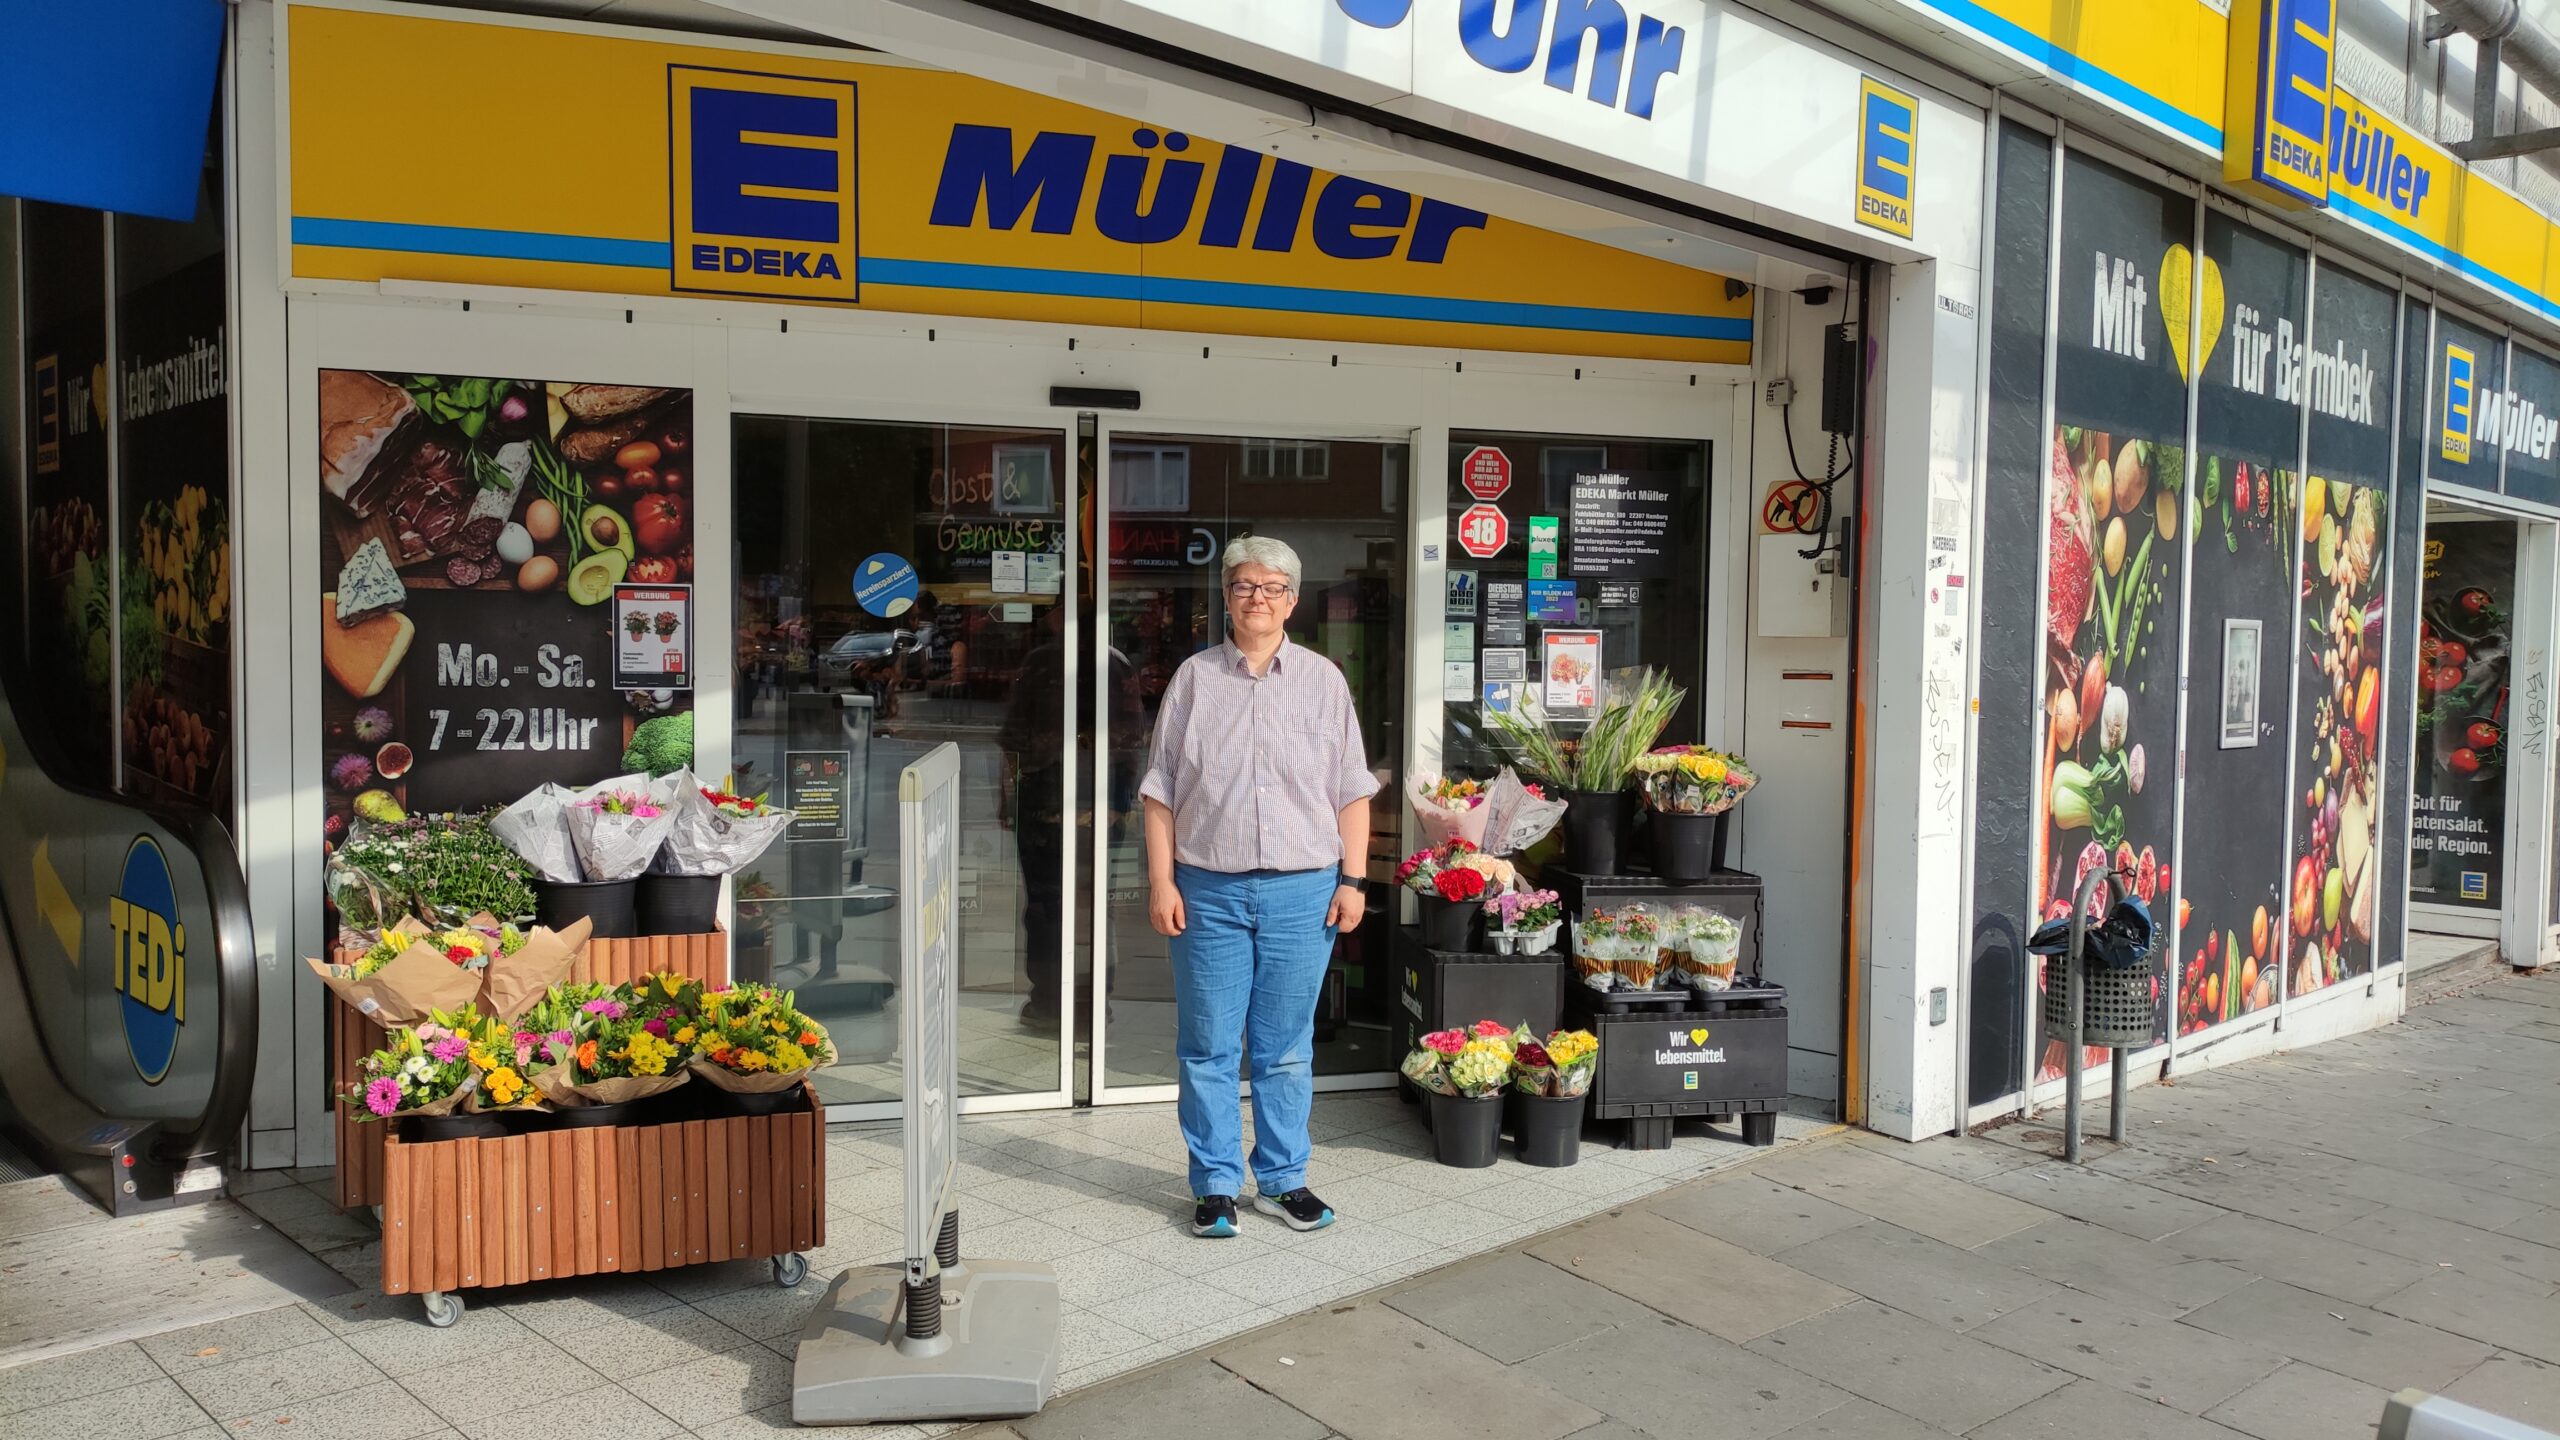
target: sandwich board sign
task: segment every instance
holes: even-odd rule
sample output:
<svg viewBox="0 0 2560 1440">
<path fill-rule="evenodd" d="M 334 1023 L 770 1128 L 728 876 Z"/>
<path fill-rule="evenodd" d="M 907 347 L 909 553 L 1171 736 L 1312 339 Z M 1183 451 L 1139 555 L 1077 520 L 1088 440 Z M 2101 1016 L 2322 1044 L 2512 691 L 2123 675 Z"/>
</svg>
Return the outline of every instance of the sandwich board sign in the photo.
<svg viewBox="0 0 2560 1440">
<path fill-rule="evenodd" d="M 1059 1302 L 1055 1272 L 1050 1266 L 980 1260 L 958 1263 L 953 1187 L 958 1121 L 957 1016 L 959 960 L 959 750 L 945 742 L 902 771 L 899 783 L 901 993 L 904 1004 L 903 1260 L 900 1264 L 851 1268 L 836 1278 L 802 1334 L 795 1365 L 792 1415 L 802 1426 L 1020 1417 L 1041 1410 L 1054 1386 L 1058 1367 Z"/>
</svg>

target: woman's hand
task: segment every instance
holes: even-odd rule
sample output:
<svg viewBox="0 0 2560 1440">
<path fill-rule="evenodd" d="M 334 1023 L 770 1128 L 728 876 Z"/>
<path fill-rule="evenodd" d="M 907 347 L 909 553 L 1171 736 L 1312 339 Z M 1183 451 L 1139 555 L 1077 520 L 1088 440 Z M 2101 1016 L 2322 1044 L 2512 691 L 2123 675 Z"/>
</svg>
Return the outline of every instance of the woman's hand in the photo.
<svg viewBox="0 0 2560 1440">
<path fill-rule="evenodd" d="M 1345 881 L 1335 888 L 1328 910 L 1326 922 L 1327 927 L 1338 931 L 1348 931 L 1356 928 L 1364 915 L 1366 899 L 1363 888 Z"/>
<path fill-rule="evenodd" d="M 1173 937 L 1182 934 L 1186 926 L 1186 913 L 1178 887 L 1170 880 L 1153 881 L 1150 888 L 1149 917 L 1153 929 L 1162 936 Z"/>
</svg>

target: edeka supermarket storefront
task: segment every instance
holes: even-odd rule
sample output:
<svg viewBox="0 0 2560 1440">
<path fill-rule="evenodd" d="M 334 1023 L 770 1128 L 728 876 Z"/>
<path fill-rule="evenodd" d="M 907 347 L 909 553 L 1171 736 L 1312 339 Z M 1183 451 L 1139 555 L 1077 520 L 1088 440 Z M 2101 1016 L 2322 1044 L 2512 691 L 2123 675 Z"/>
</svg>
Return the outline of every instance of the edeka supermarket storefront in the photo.
<svg viewBox="0 0 2560 1440">
<path fill-rule="evenodd" d="M 1174 1009 L 1166 953 L 1146 923 L 1136 788 L 1161 695 L 1182 660 L 1222 638 L 1218 555 L 1243 533 L 1286 539 L 1307 566 L 1292 636 L 1344 669 L 1380 777 L 1487 770 L 1484 707 L 1515 704 L 1556 645 L 1669 672 L 1688 692 L 1666 735 L 1750 753 L 1768 796 L 1738 827 L 1731 859 L 1767 884 L 1761 968 L 1790 987 L 1792 1087 L 1828 1101 L 1866 1092 L 1843 915 L 1860 880 L 1849 828 L 1862 646 L 1903 642 L 1961 685 L 1961 632 L 1867 600 L 1880 575 L 1919 585 L 1931 532 L 1964 525 L 1964 442 L 1932 425 L 1931 390 L 1970 374 L 1980 114 L 1739 9 L 1643 23 L 1589 63 L 1471 65 L 1467 86 L 1524 120 L 1636 179 L 1592 189 L 1522 135 L 1314 123 L 1305 104 L 1192 74 L 1164 84 L 1035 26 L 871 39 L 875 50 L 762 38 L 805 17 L 739 18 L 761 38 L 657 32 L 380 3 L 241 7 L 239 253 L 252 277 L 275 255 L 282 293 L 243 289 L 243 610 L 297 621 L 244 627 L 243 812 L 253 885 L 285 951 L 317 953 L 325 931 L 321 856 L 370 810 L 466 811 L 612 775 L 644 724 L 690 713 L 696 766 L 798 808 L 802 820 L 721 902 L 736 968 L 794 988 L 842 1050 L 819 1084 L 839 1119 L 892 1113 L 899 1093 L 897 773 L 944 741 L 962 752 L 960 1071 L 972 1109 L 1170 1098 Z M 1377 807 L 1371 921 L 1339 947 L 1318 1015 L 1320 1084 L 1374 1086 L 1392 1079 L 1391 870 L 1415 841 L 1399 802 Z M 1948 744 L 1961 698 L 1896 671 L 1889 693 L 1947 724 L 1900 734 L 1888 801 L 1952 835 L 1953 813 L 1917 793 L 1923 748 Z M 396 623 L 350 629 L 336 616 L 391 572 L 404 598 Z M 279 1049 L 319 1056 L 323 996 L 312 987 Z M 1729 120 L 1783 103 L 1800 128 L 1786 147 Z M 326 1110 L 296 1107 L 300 1160 L 326 1155 Z M 1419 22 L 1401 32 L 1415 104 L 1446 82 L 1421 74 Z M 1913 929 L 1903 874 L 1878 926 Z"/>
</svg>

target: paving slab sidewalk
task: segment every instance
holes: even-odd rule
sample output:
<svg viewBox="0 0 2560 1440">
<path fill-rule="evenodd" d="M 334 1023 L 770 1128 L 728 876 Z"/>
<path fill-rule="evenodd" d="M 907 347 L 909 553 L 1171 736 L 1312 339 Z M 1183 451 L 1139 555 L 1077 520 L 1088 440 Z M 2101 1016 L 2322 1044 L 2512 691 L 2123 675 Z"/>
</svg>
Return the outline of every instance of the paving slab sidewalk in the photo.
<svg viewBox="0 0 2560 1440">
<path fill-rule="evenodd" d="M 1913 1146 L 1861 1133 L 1818 1139 L 1610 1209 L 1583 1221 L 1215 1344 L 1065 1397 L 1038 1417 L 967 1431 L 964 1440 L 1189 1440 L 1218 1418 L 1242 1433 L 1309 1440 L 1532 1433 L 1541 1440 L 1913 1440 L 2125 1433 L 2198 1440 L 2352 1440 L 2373 1431 L 2390 1392 L 2421 1386 L 2560 1433 L 2560 1027 L 2545 1023 L 2560 998 L 2559 974 L 2507 979 L 2422 1008 L 2388 1029 L 2134 1091 L 2123 1150 L 2093 1140 L 2087 1168 L 2063 1166 L 2050 1120 Z"/>
</svg>

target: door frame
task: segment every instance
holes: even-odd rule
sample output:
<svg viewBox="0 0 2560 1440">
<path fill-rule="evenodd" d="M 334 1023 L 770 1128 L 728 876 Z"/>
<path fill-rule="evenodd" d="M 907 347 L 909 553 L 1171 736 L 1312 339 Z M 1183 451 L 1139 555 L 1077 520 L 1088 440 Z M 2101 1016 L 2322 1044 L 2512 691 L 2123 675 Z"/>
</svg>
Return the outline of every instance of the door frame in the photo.
<svg viewBox="0 0 2560 1440">
<path fill-rule="evenodd" d="M 1416 458 L 1424 443 L 1424 427 L 1360 433 L 1355 426 L 1328 427 L 1292 421 L 1252 426 L 1249 422 L 1143 423 L 1136 417 L 1096 416 L 1093 519 L 1095 542 L 1093 644 L 1108 645 L 1111 586 L 1109 539 L 1113 517 L 1110 472 L 1113 449 L 1122 434 L 1227 440 L 1279 439 L 1407 446 L 1402 502 L 1414 510 Z M 1097 974 L 1082 1034 L 1089 1038 L 1090 1095 L 1094 1106 L 1172 1102 L 1180 1097 L 1178 1083 L 1115 1085 L 1108 1084 L 1109 1024 L 1105 977 L 1108 962 L 1110 837 L 1105 827 L 1096 825 L 1090 854 L 1087 897 L 1091 906 L 1090 943 Z M 1098 795 L 1110 762 L 1109 698 L 1097 684 L 1092 713 L 1084 718 L 1093 740 L 1090 780 Z M 1317 1091 L 1383 1088 L 1394 1081 L 1394 1070 L 1315 1077 Z M 1415 639 L 1417 606 L 1411 603 L 1414 562 L 1409 549 L 1399 548 L 1399 564 L 1407 578 L 1408 602 L 1401 618 L 1400 651 L 1410 657 Z M 1410 721 L 1417 704 L 1408 673 L 1403 720 Z M 1410 844 L 1411 816 L 1406 815 L 1401 828 Z M 1249 1096 L 1250 1080 L 1239 1086 Z"/>
<path fill-rule="evenodd" d="M 1012 429 L 1060 436 L 1064 476 L 1058 488 L 1062 545 L 1060 603 L 1066 607 L 1062 643 L 1066 648 L 1063 711 L 1070 756 L 1076 737 L 1072 699 L 1079 685 L 1082 650 L 1077 604 L 1079 545 L 1075 414 L 1046 407 L 1007 407 L 941 403 L 905 398 L 873 404 L 840 396 L 778 400 L 735 392 L 725 397 L 727 448 L 720 462 L 724 482 L 716 518 L 708 501 L 696 519 L 697 544 L 717 520 L 716 553 L 734 555 L 735 473 L 735 424 L 744 418 Z M 1074 1103 L 1074 1057 L 1077 1035 L 1067 1017 L 1074 1007 L 1063 1006 L 1057 1046 L 1057 1084 L 1051 1089 L 959 1096 L 959 1112 L 965 1115 L 1071 1108 Z M 829 1124 L 901 1119 L 903 1100 L 826 1103 L 824 1116 Z M 1060 817 L 1060 895 L 1071 896 L 1074 867 L 1074 810 L 1067 806 Z M 1061 925 L 1062 942 L 1057 956 L 1062 996 L 1073 994 L 1072 922 Z M 719 708 L 722 743 L 733 747 L 734 698 Z M 726 660 L 734 670 L 735 615 L 718 632 Z M 734 605 L 735 568 L 721 588 L 720 604 Z M 723 900 L 723 921 L 732 918 L 733 894 Z M 703 709 L 703 691 L 697 689 L 697 710 Z"/>
<path fill-rule="evenodd" d="M 2506 497 L 2440 481 L 2429 481 L 2425 498 L 2469 513 L 2468 523 L 2506 523 L 2516 530 L 2516 569 L 2510 631 L 2515 638 L 2509 683 L 2517 708 L 2509 728 L 2511 749 L 2528 756 L 2525 764 L 2508 763 L 2500 853 L 2500 907 L 2492 911 L 2408 899 L 2406 932 L 2426 931 L 2495 941 L 2505 964 L 2526 968 L 2560 959 L 2560 894 L 2555 894 L 2552 858 L 2560 812 L 2551 760 L 2560 732 L 2551 702 L 2556 670 L 2560 665 L 2550 637 L 2560 633 L 2560 521 L 2549 512 Z M 2424 577 L 2417 602 L 2423 606 Z"/>
</svg>

